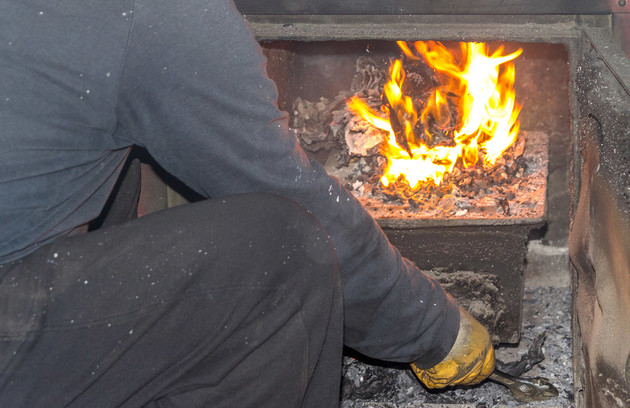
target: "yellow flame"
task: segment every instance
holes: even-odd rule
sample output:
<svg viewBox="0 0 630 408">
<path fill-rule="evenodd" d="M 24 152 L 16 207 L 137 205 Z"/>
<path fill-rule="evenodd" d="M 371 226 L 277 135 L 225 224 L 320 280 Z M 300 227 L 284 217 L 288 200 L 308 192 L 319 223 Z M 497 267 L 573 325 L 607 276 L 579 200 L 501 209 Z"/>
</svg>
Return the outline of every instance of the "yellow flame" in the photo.
<svg viewBox="0 0 630 408">
<path fill-rule="evenodd" d="M 425 104 L 419 115 L 414 108 L 414 101 L 402 91 L 405 75 L 402 61 L 394 60 L 390 67 L 390 79 L 384 86 L 383 95 L 389 106 L 382 107 L 388 118 L 383 117 L 358 98 L 354 97 L 348 101 L 349 108 L 373 126 L 386 132 L 388 136 L 381 150 L 388 160 L 381 182 L 386 186 L 402 178 L 413 189 L 417 189 L 422 181 L 440 184 L 445 174 L 450 173 L 459 160 L 466 167 L 477 164 L 482 151 L 484 165 L 492 165 L 516 140 L 519 130 L 518 115 L 521 107 L 516 104 L 513 87 L 515 75 L 514 65 L 510 62 L 521 54 L 522 49 L 504 56 L 502 46 L 490 55 L 487 45 L 482 43 L 460 43 L 462 61 L 458 63 L 450 51 L 441 42 L 413 42 L 414 53 L 406 42 L 398 41 L 399 46 L 408 59 L 415 60 L 422 58 L 437 72 L 440 83 L 427 100 L 415 105 Z M 429 141 L 432 136 L 429 132 L 430 119 L 441 129 L 452 127 L 452 143 L 430 147 L 413 132 L 419 121 Z M 397 142 L 396 134 L 391 124 L 392 119 L 396 121 L 406 140 L 411 154 Z M 453 118 L 448 101 L 457 105 L 459 117 Z"/>
</svg>

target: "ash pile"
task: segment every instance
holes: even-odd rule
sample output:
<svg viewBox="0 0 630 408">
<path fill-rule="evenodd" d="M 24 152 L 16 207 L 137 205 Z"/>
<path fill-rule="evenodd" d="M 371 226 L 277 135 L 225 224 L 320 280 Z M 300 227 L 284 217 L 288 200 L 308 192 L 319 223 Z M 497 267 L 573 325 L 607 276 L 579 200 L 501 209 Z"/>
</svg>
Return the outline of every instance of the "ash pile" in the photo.
<svg viewBox="0 0 630 408">
<path fill-rule="evenodd" d="M 317 102 L 296 98 L 293 105 L 291 125 L 307 153 L 322 163 L 328 172 L 339 179 L 378 219 L 405 219 L 438 218 L 450 219 L 507 218 L 536 218 L 544 215 L 547 172 L 547 135 L 540 132 L 520 132 L 516 141 L 492 167 L 479 164 L 467 167 L 458 163 L 452 172 L 446 174 L 440 185 L 423 181 L 421 188 L 411 189 L 405 181 L 398 181 L 386 187 L 378 181 L 388 160 L 380 153 L 386 134 L 355 114 L 345 103 L 352 97 L 360 98 L 373 110 L 378 112 L 386 102 L 382 98 L 384 84 L 388 81 L 388 70 L 368 57 L 360 56 L 356 61 L 356 72 L 348 90 L 343 90 L 333 99 L 321 98 Z M 452 135 L 459 112 L 457 107 L 450 101 L 439 121 L 431 115 L 423 121 L 418 120 L 414 133 L 429 147 L 452 145 Z M 434 71 L 423 63 L 405 64 L 406 79 L 402 91 L 422 105 L 438 81 Z"/>
<path fill-rule="evenodd" d="M 443 390 L 430 390 L 425 388 L 406 365 L 391 364 L 367 359 L 348 350 L 344 355 L 342 379 L 341 408 L 458 408 L 525 407 L 574 408 L 571 326 L 567 317 L 570 313 L 570 289 L 566 287 L 537 287 L 525 289 L 524 320 L 521 342 L 516 346 L 500 346 L 495 348 L 497 357 L 497 368 L 515 377 L 545 377 L 559 390 L 559 395 L 546 401 L 526 402 L 516 401 L 506 387 L 487 380 L 476 386 L 447 388 Z"/>
</svg>

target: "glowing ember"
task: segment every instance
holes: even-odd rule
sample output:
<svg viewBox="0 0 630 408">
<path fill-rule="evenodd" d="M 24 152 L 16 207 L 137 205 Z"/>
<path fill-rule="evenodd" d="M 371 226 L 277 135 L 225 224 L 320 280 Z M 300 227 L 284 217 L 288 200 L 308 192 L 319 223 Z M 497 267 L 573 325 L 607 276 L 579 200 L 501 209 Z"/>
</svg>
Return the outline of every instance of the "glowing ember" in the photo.
<svg viewBox="0 0 630 408">
<path fill-rule="evenodd" d="M 513 86 L 515 73 L 512 60 L 519 56 L 522 50 L 503 56 L 503 46 L 490 54 L 487 45 L 480 43 L 460 43 L 462 62 L 458 63 L 452 53 L 439 42 L 413 42 L 414 52 L 406 42 L 397 42 L 410 62 L 422 59 L 438 74 L 439 84 L 430 91 L 429 96 L 420 100 L 403 93 L 406 74 L 401 60 L 394 60 L 389 69 L 390 79 L 384 86 L 382 97 L 382 113 L 377 113 L 358 97 L 352 97 L 347 103 L 350 109 L 373 126 L 386 132 L 388 136 L 381 146 L 381 152 L 388 160 L 381 182 L 387 187 L 398 181 L 404 182 L 413 190 L 421 189 L 423 181 L 439 185 L 446 174 L 450 173 L 458 163 L 465 167 L 475 165 L 480 159 L 484 165 L 493 165 L 497 160 L 516 140 L 519 130 L 517 117 L 521 107 L 516 104 Z M 435 137 L 431 132 L 432 124 L 449 136 L 449 140 L 431 145 Z"/>
</svg>

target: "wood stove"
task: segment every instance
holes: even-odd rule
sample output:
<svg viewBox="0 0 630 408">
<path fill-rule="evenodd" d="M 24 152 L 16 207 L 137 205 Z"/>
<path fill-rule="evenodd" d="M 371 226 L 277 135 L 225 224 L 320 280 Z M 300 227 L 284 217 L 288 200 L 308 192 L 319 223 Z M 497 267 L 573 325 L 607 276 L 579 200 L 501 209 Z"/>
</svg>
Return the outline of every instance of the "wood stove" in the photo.
<svg viewBox="0 0 630 408">
<path fill-rule="evenodd" d="M 525 2 L 489 0 L 473 3 L 399 0 L 395 1 L 369 1 L 276 2 L 241 0 L 236 3 L 248 19 L 255 34 L 267 50 L 270 74 L 278 84 L 283 108 L 290 112 L 294 96 L 291 83 L 296 74 L 295 64 L 305 64 L 313 50 L 348 48 L 384 41 L 409 40 L 472 41 L 517 43 L 525 48 L 532 69 L 524 81 L 526 99 L 532 109 L 529 117 L 524 109 L 524 128 L 542 129 L 549 139 L 549 172 L 546 216 L 519 224 L 485 223 L 457 225 L 435 220 L 428 225 L 396 225 L 388 221 L 380 222 L 392 242 L 422 268 L 469 272 L 496 277 L 506 306 L 502 318 L 489 325 L 496 342 L 515 342 L 519 341 L 522 288 L 521 276 L 528 237 L 538 234 L 551 244 L 568 242 L 572 280 L 575 389 L 575 405 L 579 407 L 613 407 L 630 405 L 630 290 L 630 65 L 626 54 L 630 55 L 630 20 L 625 0 L 605 1 L 541 1 Z M 339 56 L 331 51 L 327 56 L 334 59 Z"/>
<path fill-rule="evenodd" d="M 420 223 L 379 220 L 393 244 L 422 268 L 434 272 L 454 292 L 463 287 L 458 296 L 468 307 L 473 299 L 461 284 L 480 277 L 491 282 L 496 289 L 484 293 L 499 306 L 495 315 L 481 316 L 492 332 L 494 342 L 511 343 L 520 341 L 523 288 L 522 274 L 527 255 L 526 244 L 533 239 L 553 249 L 569 247 L 573 330 L 574 392 L 569 395 L 577 407 L 630 407 L 630 292 L 630 60 L 630 7 L 625 0 L 530 0 L 484 0 L 477 2 L 414 0 L 353 0 L 291 1 L 235 0 L 268 55 L 270 74 L 278 84 L 281 108 L 291 112 L 296 95 L 314 97 L 329 85 L 330 80 L 304 81 L 299 76 L 319 70 L 325 79 L 328 70 L 338 76 L 340 69 L 336 62 L 344 59 L 348 52 L 377 54 L 383 44 L 399 40 L 480 41 L 524 48 L 523 58 L 516 62 L 520 77 L 516 84 L 524 107 L 520 118 L 525 131 L 543 133 L 548 140 L 548 174 L 543 215 L 516 222 L 477 221 L 454 225 L 451 220 L 428 219 Z M 153 199 L 145 202 L 147 212 L 185 202 L 173 189 L 163 189 L 148 166 L 143 166 L 143 190 Z M 296 93 L 295 84 L 304 88 Z"/>
</svg>

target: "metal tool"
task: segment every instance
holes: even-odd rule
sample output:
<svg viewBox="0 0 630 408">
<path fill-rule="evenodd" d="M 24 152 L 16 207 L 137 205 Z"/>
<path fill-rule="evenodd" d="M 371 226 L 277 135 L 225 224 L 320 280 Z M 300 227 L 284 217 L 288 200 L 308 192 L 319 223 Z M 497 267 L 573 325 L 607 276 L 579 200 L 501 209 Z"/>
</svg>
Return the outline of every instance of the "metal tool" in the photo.
<svg viewBox="0 0 630 408">
<path fill-rule="evenodd" d="M 527 378 L 526 377 L 520 378 L 514 377 L 495 369 L 495 370 L 489 377 L 490 380 L 508 387 L 515 399 L 522 402 L 543 401 L 558 396 L 558 391 L 547 379 L 539 377 Z"/>
</svg>

